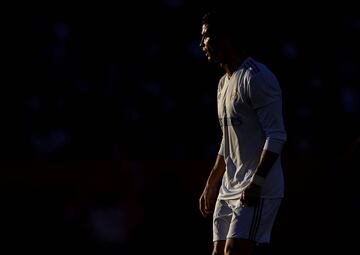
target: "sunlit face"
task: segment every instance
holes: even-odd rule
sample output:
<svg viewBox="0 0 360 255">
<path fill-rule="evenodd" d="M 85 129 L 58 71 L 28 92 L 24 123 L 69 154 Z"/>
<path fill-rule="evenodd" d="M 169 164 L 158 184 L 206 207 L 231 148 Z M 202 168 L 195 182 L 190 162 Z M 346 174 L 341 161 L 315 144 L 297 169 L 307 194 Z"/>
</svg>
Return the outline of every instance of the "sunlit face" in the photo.
<svg viewBox="0 0 360 255">
<path fill-rule="evenodd" d="M 219 58 L 216 47 L 215 46 L 213 42 L 215 40 L 210 38 L 212 38 L 212 36 L 210 36 L 208 24 L 203 24 L 202 27 L 201 35 L 201 39 L 200 46 L 210 62 L 218 62 Z"/>
</svg>

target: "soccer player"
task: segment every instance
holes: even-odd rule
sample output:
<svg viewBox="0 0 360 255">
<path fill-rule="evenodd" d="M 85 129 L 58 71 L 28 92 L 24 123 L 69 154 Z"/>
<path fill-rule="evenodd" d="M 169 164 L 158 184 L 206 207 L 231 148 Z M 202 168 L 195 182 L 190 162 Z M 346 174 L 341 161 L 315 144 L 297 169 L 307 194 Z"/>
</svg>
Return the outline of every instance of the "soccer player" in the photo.
<svg viewBox="0 0 360 255">
<path fill-rule="evenodd" d="M 271 233 L 284 193 L 284 180 L 281 159 L 281 152 L 287 137 L 282 114 L 282 93 L 277 78 L 267 66 L 254 59 L 247 51 L 248 34 L 242 31 L 248 24 L 237 20 L 238 16 L 213 12 L 209 12 L 202 18 L 201 41 L 200 45 L 209 62 L 218 64 L 225 71 L 218 83 L 217 99 L 218 115 L 222 131 L 222 141 L 213 167 L 207 179 L 205 187 L 199 199 L 199 209 L 204 217 L 211 214 L 213 218 L 213 255 L 248 255 L 253 254 L 255 245 L 270 242 Z"/>
</svg>

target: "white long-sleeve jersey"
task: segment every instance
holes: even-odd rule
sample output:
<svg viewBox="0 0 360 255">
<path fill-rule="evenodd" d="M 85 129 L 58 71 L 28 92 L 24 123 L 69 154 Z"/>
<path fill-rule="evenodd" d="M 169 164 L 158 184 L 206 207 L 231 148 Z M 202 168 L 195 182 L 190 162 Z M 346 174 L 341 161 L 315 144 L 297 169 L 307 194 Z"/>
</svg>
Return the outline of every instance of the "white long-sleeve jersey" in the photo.
<svg viewBox="0 0 360 255">
<path fill-rule="evenodd" d="M 219 193 L 219 199 L 234 199 L 239 198 L 240 194 L 249 183 L 259 162 L 262 151 L 267 150 L 281 154 L 282 146 L 286 140 L 286 133 L 283 120 L 282 109 L 282 96 L 281 89 L 275 76 L 266 66 L 249 57 L 242 64 L 230 77 L 226 74 L 219 80 L 217 101 L 218 109 L 218 115 L 223 135 L 219 153 L 220 155 L 224 156 L 226 167 Z M 284 183 L 283 172 L 281 164 L 281 155 L 276 162 L 266 177 L 265 182 L 262 188 L 262 197 L 284 197 Z"/>
</svg>

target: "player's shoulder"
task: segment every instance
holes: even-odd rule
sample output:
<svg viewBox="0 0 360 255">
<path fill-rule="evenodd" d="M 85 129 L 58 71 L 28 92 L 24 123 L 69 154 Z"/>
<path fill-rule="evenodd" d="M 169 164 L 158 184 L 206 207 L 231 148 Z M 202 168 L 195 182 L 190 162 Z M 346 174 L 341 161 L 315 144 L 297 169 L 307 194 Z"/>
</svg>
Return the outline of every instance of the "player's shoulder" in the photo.
<svg viewBox="0 0 360 255">
<path fill-rule="evenodd" d="M 243 63 L 243 65 L 245 70 L 245 74 L 248 78 L 248 79 L 253 81 L 260 80 L 265 80 L 272 83 L 277 83 L 277 79 L 275 75 L 269 67 L 265 64 L 254 59 L 250 57 Z"/>
<path fill-rule="evenodd" d="M 267 67 L 263 64 L 257 61 L 251 57 L 249 57 L 243 62 L 242 67 L 244 70 L 244 74 L 250 77 L 255 77 L 253 76 L 261 75 L 266 72 L 267 72 Z"/>
</svg>

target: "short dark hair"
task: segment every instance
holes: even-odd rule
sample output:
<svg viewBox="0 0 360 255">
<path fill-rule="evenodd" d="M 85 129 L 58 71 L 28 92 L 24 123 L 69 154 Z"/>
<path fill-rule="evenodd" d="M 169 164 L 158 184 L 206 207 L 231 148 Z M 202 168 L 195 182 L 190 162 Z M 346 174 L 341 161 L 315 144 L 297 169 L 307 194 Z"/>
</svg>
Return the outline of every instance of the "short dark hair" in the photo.
<svg viewBox="0 0 360 255">
<path fill-rule="evenodd" d="M 208 24 L 208 32 L 211 36 L 219 38 L 220 37 L 228 37 L 237 45 L 243 50 L 248 51 L 250 44 L 248 35 L 249 35 L 250 24 L 248 20 L 243 16 L 235 10 L 224 10 L 220 9 L 218 10 L 207 11 L 202 17 L 201 25 Z"/>
<path fill-rule="evenodd" d="M 209 32 L 218 36 L 227 35 L 227 36 L 231 36 L 233 37 L 236 33 L 234 29 L 236 28 L 236 23 L 234 19 L 230 18 L 230 16 L 229 15 L 225 15 L 223 12 L 219 11 L 209 11 L 203 15 L 202 22 L 202 24 L 207 24 L 208 26 Z"/>
</svg>

